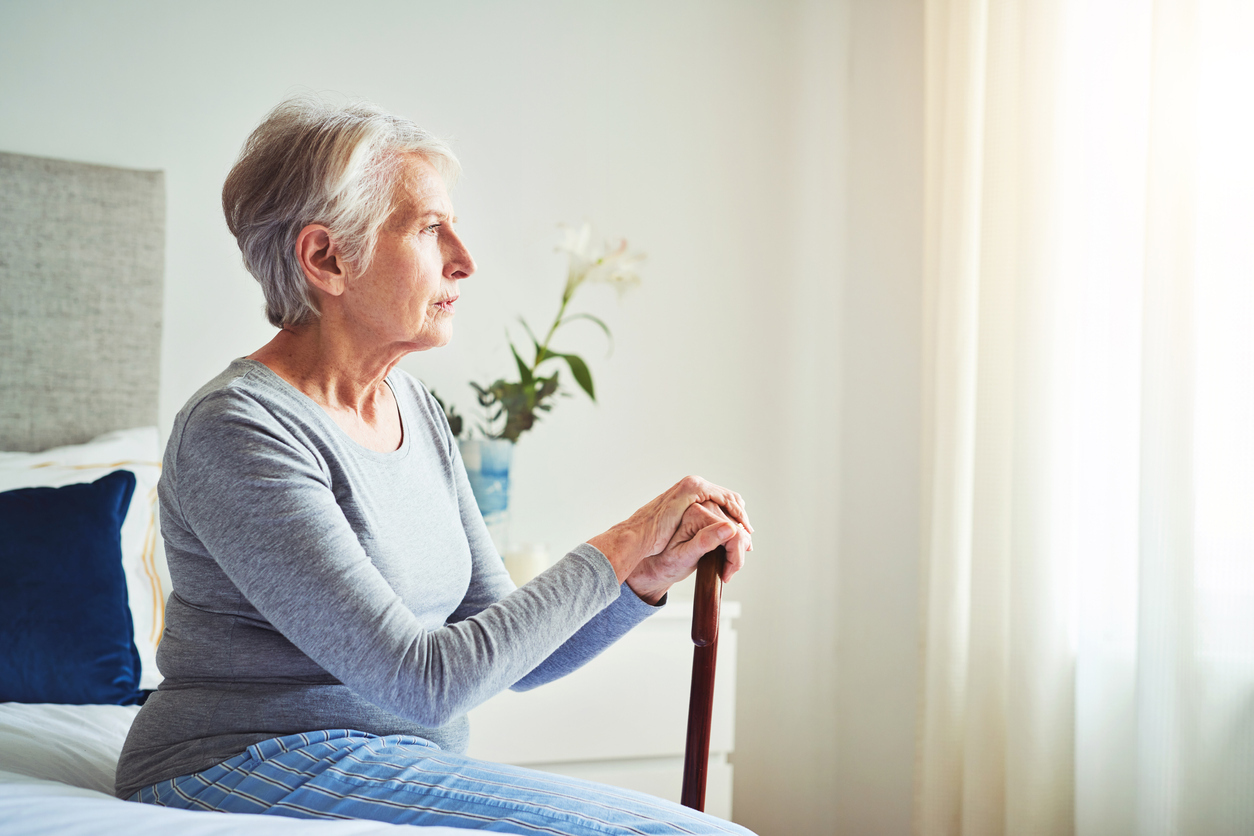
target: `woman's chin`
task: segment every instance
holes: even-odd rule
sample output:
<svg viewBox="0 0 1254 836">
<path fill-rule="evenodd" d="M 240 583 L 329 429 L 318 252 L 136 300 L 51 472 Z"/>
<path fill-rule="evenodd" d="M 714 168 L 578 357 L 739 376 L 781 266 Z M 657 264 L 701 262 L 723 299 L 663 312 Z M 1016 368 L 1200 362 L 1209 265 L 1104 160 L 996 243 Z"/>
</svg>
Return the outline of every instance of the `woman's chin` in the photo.
<svg viewBox="0 0 1254 836">
<path fill-rule="evenodd" d="M 411 351 L 423 351 L 443 347 L 451 341 L 452 335 L 451 321 L 439 328 L 427 329 L 410 341 Z"/>
</svg>

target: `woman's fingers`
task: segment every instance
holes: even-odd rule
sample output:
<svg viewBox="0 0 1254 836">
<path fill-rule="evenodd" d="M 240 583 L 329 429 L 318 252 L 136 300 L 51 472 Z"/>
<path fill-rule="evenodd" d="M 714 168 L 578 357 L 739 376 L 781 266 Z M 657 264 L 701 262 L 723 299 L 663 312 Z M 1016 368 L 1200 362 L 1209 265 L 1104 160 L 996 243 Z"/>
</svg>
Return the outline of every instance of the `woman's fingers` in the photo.
<svg viewBox="0 0 1254 836">
<path fill-rule="evenodd" d="M 627 550 L 634 552 L 623 559 L 624 567 L 630 573 L 636 561 L 659 554 L 671 543 L 684 520 L 684 516 L 691 507 L 705 505 L 718 510 L 718 514 L 748 532 L 753 531 L 742 498 L 734 492 L 713 484 L 697 476 L 687 476 L 670 489 L 641 508 L 629 519 L 615 528 L 626 540 L 635 542 L 636 546 Z M 599 547 L 611 532 L 598 536 L 593 544 Z"/>
<path fill-rule="evenodd" d="M 721 576 L 726 583 L 744 566 L 747 551 L 752 550 L 752 538 L 747 528 L 735 519 L 735 512 L 721 504 L 728 497 L 715 495 L 708 499 L 691 503 L 684 507 L 669 539 L 653 555 L 643 559 L 627 579 L 628 584 L 645 600 L 654 603 L 675 583 L 691 575 L 702 556 L 720 546 L 725 548 L 727 556 Z M 672 495 L 659 498 L 668 504 L 693 489 L 694 485 L 679 483 Z"/>
<path fill-rule="evenodd" d="M 726 559 L 722 574 L 723 582 L 729 582 L 734 575 L 744 567 L 747 552 L 753 549 L 749 533 L 744 529 L 737 527 L 733 531 L 732 536 L 723 543 L 726 553 Z"/>
<path fill-rule="evenodd" d="M 734 533 L 734 537 L 728 539 L 724 544 L 727 554 L 727 558 L 722 575 L 724 582 L 729 582 L 732 576 L 744 567 L 747 552 L 752 551 L 752 537 L 747 529 L 737 523 L 737 527 Z M 711 516 L 717 518 L 731 520 L 726 509 L 711 502 L 701 504 Z"/>
<path fill-rule="evenodd" d="M 733 536 L 724 544 L 727 556 L 722 573 L 722 579 L 725 583 L 730 581 L 733 576 L 744 567 L 747 552 L 752 548 L 748 532 L 742 529 L 737 529 Z"/>
<path fill-rule="evenodd" d="M 675 486 L 679 493 L 678 498 L 685 502 L 685 506 L 695 503 L 714 502 L 723 509 L 731 520 L 744 526 L 752 534 L 753 527 L 749 519 L 742 497 L 737 493 L 713 484 L 697 476 L 687 476 Z"/>
<path fill-rule="evenodd" d="M 642 534 L 642 540 L 645 550 L 642 558 L 660 553 L 670 542 L 681 524 L 685 514 L 691 506 L 712 500 L 720 504 L 731 500 L 730 492 L 709 483 L 697 476 L 688 476 L 678 482 L 674 486 L 638 511 L 626 524 L 635 526 Z"/>
<path fill-rule="evenodd" d="M 692 560 L 698 560 L 704 555 L 721 545 L 725 545 L 735 537 L 735 528 L 731 524 L 719 521 L 703 528 L 689 541 L 688 548 L 683 549 Z"/>
<path fill-rule="evenodd" d="M 721 575 L 723 582 L 727 583 L 744 566 L 747 548 L 746 543 L 747 533 L 727 522 L 716 522 L 702 529 L 684 545 L 688 547 L 683 549 L 687 560 L 695 562 L 707 553 L 721 545 L 725 548 L 726 558 Z"/>
<path fill-rule="evenodd" d="M 606 555 L 620 580 L 625 580 L 648 600 L 691 572 L 703 552 L 688 556 L 703 547 L 707 552 L 721 544 L 727 545 L 729 557 L 722 577 L 727 581 L 743 566 L 746 552 L 752 549 L 751 526 L 740 495 L 695 476 L 688 476 L 641 508 L 627 520 L 587 541 Z M 702 531 L 726 523 L 727 528 L 714 528 L 718 533 Z"/>
<path fill-rule="evenodd" d="M 688 506 L 670 540 L 657 554 L 643 559 L 627 579 L 629 586 L 644 600 L 654 603 L 675 583 L 691 575 L 701 557 L 735 535 L 736 527 L 699 504 Z"/>
<path fill-rule="evenodd" d="M 725 507 L 730 516 L 734 517 L 735 521 L 743 525 L 749 533 L 753 533 L 753 528 L 749 520 L 743 499 L 737 492 L 729 492 L 731 499 L 731 504 Z"/>
<path fill-rule="evenodd" d="M 691 560 L 699 560 L 701 556 L 720 545 L 724 546 L 727 557 L 721 577 L 726 582 L 744 566 L 747 552 L 752 549 L 752 539 L 747 530 L 731 520 L 725 510 L 713 500 L 690 506 L 672 544 L 677 546 L 683 540 L 687 541 L 683 550 L 684 557 Z M 685 529 L 697 528 L 696 534 L 689 536 Z"/>
<path fill-rule="evenodd" d="M 717 486 L 709 485 L 712 495 L 709 499 L 716 502 L 732 521 L 741 525 L 752 534 L 753 528 L 748 516 L 743 499 L 739 494 Z"/>
</svg>

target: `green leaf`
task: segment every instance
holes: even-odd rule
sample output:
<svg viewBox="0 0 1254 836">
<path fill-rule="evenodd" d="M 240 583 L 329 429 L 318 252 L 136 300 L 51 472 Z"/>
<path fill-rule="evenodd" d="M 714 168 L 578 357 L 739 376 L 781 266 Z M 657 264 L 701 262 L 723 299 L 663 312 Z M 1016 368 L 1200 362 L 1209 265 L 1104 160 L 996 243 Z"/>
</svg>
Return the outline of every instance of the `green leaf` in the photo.
<svg viewBox="0 0 1254 836">
<path fill-rule="evenodd" d="M 534 344 L 539 345 L 538 339 L 527 323 L 524 318 L 520 316 L 519 321 Z"/>
<path fill-rule="evenodd" d="M 560 324 L 564 325 L 576 319 L 586 319 L 598 325 L 606 335 L 609 346 L 609 353 L 613 353 L 613 338 L 609 328 L 601 319 L 591 314 L 585 313 L 576 313 L 563 318 Z"/>
<path fill-rule="evenodd" d="M 560 354 L 559 356 L 567 362 L 574 377 L 579 385 L 595 403 L 596 400 L 593 384 L 590 372 L 584 361 L 578 356 L 571 354 Z"/>
<path fill-rule="evenodd" d="M 539 342 L 538 339 L 527 323 L 524 318 L 520 316 L 519 321 L 523 326 L 533 345 L 534 357 L 534 368 L 538 368 L 544 361 L 553 357 L 552 353 L 544 349 Z"/>
<path fill-rule="evenodd" d="M 553 375 L 547 378 L 541 378 L 542 383 L 537 392 L 537 401 L 540 401 L 557 393 L 559 387 L 558 374 L 556 371 Z"/>
<path fill-rule="evenodd" d="M 510 344 L 511 351 L 516 361 L 522 384 L 527 385 L 531 383 L 533 375 L 531 371 L 524 362 L 511 341 Z"/>
<path fill-rule="evenodd" d="M 533 346 L 534 356 L 537 358 L 535 366 L 538 371 L 539 366 L 546 362 L 555 358 L 555 355 L 552 351 L 546 350 L 537 342 L 533 339 Z"/>
</svg>

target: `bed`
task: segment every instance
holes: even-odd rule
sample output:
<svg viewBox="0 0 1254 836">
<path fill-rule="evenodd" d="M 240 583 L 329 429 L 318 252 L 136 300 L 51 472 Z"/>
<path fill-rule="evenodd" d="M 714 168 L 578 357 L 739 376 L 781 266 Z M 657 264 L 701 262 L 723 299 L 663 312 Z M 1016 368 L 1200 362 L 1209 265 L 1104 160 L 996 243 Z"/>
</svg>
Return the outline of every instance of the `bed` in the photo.
<svg viewBox="0 0 1254 836">
<path fill-rule="evenodd" d="M 155 519 L 155 490 L 160 458 L 157 417 L 164 251 L 164 184 L 161 172 L 127 170 L 0 153 L 0 446 L 0 607 L 0 828 L 8 836 L 176 831 L 185 836 L 208 834 L 390 834 L 402 826 L 359 821 L 322 821 L 173 810 L 122 801 L 112 796 L 114 767 L 138 703 L 160 680 L 154 658 L 168 586 Z M 465 832 L 433 826 L 421 829 L 435 836 Z"/>
</svg>

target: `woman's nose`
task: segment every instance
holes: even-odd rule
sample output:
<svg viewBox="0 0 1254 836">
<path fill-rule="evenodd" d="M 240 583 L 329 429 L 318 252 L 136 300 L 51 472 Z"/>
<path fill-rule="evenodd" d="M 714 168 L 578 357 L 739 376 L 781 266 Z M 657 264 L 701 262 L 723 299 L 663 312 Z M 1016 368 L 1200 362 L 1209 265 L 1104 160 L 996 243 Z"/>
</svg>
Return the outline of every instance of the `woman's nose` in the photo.
<svg viewBox="0 0 1254 836">
<path fill-rule="evenodd" d="M 468 249 L 457 234 L 453 231 L 448 238 L 448 248 L 445 255 L 444 273 L 445 277 L 453 279 L 465 279 L 475 272 L 476 264 Z"/>
</svg>

